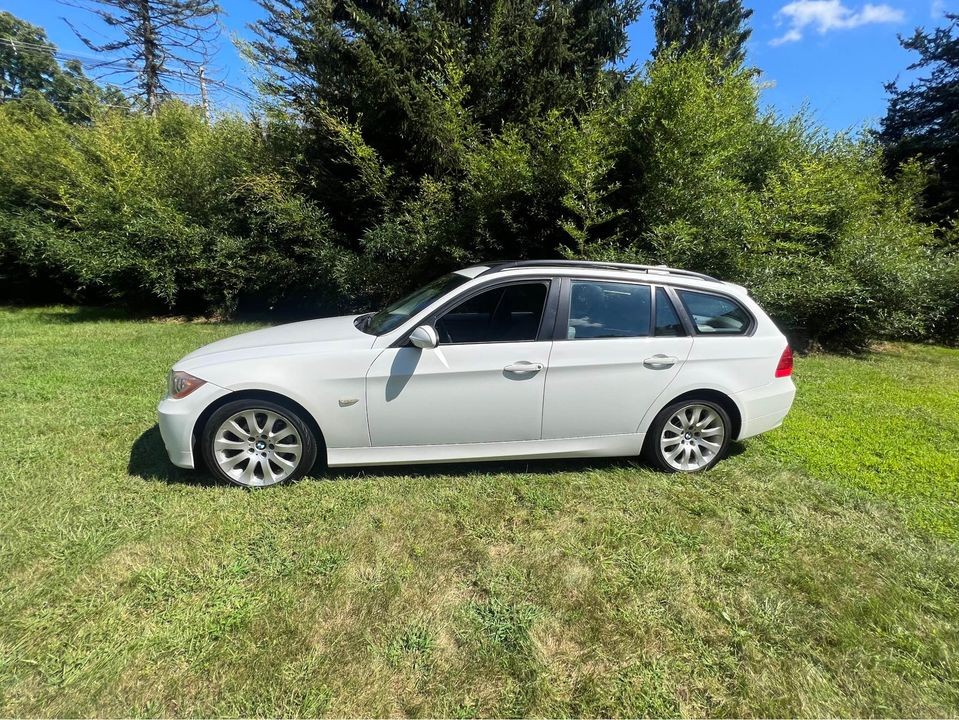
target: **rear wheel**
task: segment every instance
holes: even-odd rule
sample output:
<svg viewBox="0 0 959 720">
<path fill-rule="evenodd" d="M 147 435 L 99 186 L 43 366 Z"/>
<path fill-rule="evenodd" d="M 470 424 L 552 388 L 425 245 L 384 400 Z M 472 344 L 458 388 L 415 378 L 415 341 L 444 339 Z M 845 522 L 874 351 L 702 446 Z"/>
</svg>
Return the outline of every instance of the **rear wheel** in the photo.
<svg viewBox="0 0 959 720">
<path fill-rule="evenodd" d="M 731 424 L 728 413 L 719 405 L 708 400 L 686 399 L 672 404 L 661 411 L 651 424 L 645 448 L 648 458 L 658 467 L 668 472 L 698 472 L 710 468 L 724 456 L 730 442 Z"/>
<path fill-rule="evenodd" d="M 264 487 L 297 480 L 310 470 L 316 458 L 316 441 L 309 427 L 298 414 L 269 400 L 234 400 L 213 413 L 206 424 L 201 441 L 201 451 L 205 462 L 213 474 L 232 483 L 246 487 Z"/>
</svg>

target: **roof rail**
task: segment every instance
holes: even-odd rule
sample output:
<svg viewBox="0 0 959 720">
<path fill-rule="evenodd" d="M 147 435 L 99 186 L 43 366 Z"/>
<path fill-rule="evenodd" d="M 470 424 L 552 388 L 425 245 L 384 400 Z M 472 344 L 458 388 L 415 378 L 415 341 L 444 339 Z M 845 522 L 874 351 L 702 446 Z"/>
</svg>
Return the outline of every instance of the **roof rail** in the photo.
<svg viewBox="0 0 959 720">
<path fill-rule="evenodd" d="M 490 268 L 482 273 L 482 275 L 513 269 L 529 267 L 574 267 L 642 272 L 649 274 L 655 274 L 659 273 L 684 277 L 689 277 L 712 282 L 723 282 L 716 278 L 705 274 L 686 270 L 671 268 L 664 265 L 644 265 L 624 263 L 593 261 L 569 260 L 526 260 L 486 263 Z"/>
</svg>

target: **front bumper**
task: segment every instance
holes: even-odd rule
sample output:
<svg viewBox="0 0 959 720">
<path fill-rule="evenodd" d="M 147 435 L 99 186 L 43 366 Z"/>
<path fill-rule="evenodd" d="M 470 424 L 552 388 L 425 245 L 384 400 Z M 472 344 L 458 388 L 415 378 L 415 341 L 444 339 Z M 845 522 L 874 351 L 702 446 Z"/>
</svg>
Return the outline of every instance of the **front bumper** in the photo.
<svg viewBox="0 0 959 720">
<path fill-rule="evenodd" d="M 178 467 L 191 469 L 195 467 L 195 460 L 193 450 L 194 440 L 193 433 L 197 420 L 202 412 L 214 401 L 230 393 L 229 390 L 207 382 L 185 398 L 178 399 L 164 398 L 158 406 L 158 424 L 162 438 L 171 462 Z"/>
</svg>

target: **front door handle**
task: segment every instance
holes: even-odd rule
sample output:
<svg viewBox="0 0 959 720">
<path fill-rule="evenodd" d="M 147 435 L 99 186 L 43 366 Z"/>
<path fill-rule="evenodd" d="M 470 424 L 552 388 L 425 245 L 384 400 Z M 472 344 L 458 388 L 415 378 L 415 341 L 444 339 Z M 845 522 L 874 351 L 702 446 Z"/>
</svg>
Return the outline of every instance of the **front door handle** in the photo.
<svg viewBox="0 0 959 720">
<path fill-rule="evenodd" d="M 514 363 L 504 367 L 504 372 L 508 373 L 525 374 L 534 374 L 540 372 L 544 366 L 540 363 L 532 363 L 525 361 Z"/>
<path fill-rule="evenodd" d="M 644 366 L 651 369 L 666 369 L 671 367 L 679 360 L 675 357 L 669 356 L 662 354 L 657 354 L 643 361 Z"/>
</svg>

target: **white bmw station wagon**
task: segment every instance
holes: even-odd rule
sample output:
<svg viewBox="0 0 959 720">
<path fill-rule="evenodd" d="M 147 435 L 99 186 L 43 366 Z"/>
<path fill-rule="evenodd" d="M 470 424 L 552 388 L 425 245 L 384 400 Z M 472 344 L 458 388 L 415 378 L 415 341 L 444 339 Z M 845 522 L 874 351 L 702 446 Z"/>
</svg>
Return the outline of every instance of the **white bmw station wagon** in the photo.
<svg viewBox="0 0 959 720">
<path fill-rule="evenodd" d="M 379 312 L 298 322 L 246 333 L 207 345 L 181 359 L 170 372 L 168 396 L 159 404 L 159 427 L 172 463 L 188 469 L 202 462 L 217 477 L 247 487 L 268 486 L 302 477 L 318 461 L 337 466 L 596 456 L 645 456 L 663 471 L 688 472 L 707 470 L 722 458 L 732 440 L 741 440 L 779 426 L 793 403 L 792 354 L 784 336 L 743 287 L 700 274 L 666 267 L 571 261 L 498 262 L 466 268 L 439 278 Z"/>
</svg>

